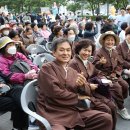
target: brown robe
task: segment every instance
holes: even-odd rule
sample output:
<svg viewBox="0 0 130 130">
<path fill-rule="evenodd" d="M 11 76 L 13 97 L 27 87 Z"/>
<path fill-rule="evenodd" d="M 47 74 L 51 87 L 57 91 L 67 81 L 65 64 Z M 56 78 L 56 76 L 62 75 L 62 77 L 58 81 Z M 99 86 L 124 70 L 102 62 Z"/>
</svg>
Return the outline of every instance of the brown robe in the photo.
<svg viewBox="0 0 130 130">
<path fill-rule="evenodd" d="M 121 59 L 122 59 L 123 63 L 123 69 L 130 69 L 130 49 L 129 49 L 127 44 L 125 40 L 123 43 L 119 44 L 116 48 Z M 129 78 L 125 80 L 127 81 L 127 82 L 130 86 L 130 78 Z M 129 90 L 130 92 L 130 89 Z M 130 94 L 130 93 L 129 92 L 129 94 Z"/>
<path fill-rule="evenodd" d="M 111 115 L 106 113 L 95 110 L 89 110 L 88 108 L 84 108 L 80 109 L 77 105 L 79 101 L 78 98 L 78 92 L 80 88 L 77 85 L 76 87 L 77 72 L 71 68 L 69 66 L 66 73 L 64 69 L 58 62 L 59 61 L 52 61 L 54 62 L 47 63 L 43 65 L 41 70 L 40 71 L 38 79 L 38 89 L 37 106 L 37 110 L 40 115 L 44 117 L 50 122 L 52 126 L 52 130 L 65 130 L 59 126 L 63 126 L 69 128 L 73 128 L 77 126 L 83 127 L 83 130 L 105 130 L 112 130 L 112 120 Z M 87 95 L 90 95 L 90 87 L 89 89 L 87 82 L 86 85 L 80 89 Z"/>
<path fill-rule="evenodd" d="M 23 33 L 20 35 L 20 37 L 22 41 L 25 46 L 25 48 L 31 44 L 35 44 L 35 41 L 33 36 L 29 38 Z"/>
<path fill-rule="evenodd" d="M 100 77 L 100 71 L 96 69 L 94 65 L 90 62 L 88 61 L 86 68 L 82 61 L 78 56 L 79 55 L 75 55 L 73 59 L 69 62 L 69 66 L 73 68 L 74 69 L 79 73 L 83 72 L 85 77 L 87 81 L 91 78 L 99 75 Z M 116 107 L 113 101 L 109 99 L 108 99 L 105 97 L 97 93 L 93 92 L 92 92 L 94 97 L 99 99 L 99 102 L 105 103 L 111 110 L 112 115 L 113 119 L 113 126 L 114 124 L 113 129 L 113 130 L 115 129 L 116 123 Z M 102 107 L 98 110 L 101 110 L 102 112 Z M 95 103 L 96 105 L 96 102 Z"/>
<path fill-rule="evenodd" d="M 125 40 L 123 43 L 119 44 L 116 48 L 121 59 L 122 59 L 123 63 L 123 68 L 126 69 L 124 68 L 129 69 L 130 69 L 130 51 L 126 42 Z"/>
<path fill-rule="evenodd" d="M 101 70 L 104 75 L 105 76 L 111 80 L 112 80 L 113 84 L 113 86 L 109 89 L 111 89 L 112 95 L 117 104 L 117 105 L 119 109 L 123 109 L 124 108 L 123 103 L 124 103 L 124 99 L 122 98 L 127 98 L 128 94 L 128 83 L 124 80 L 123 80 L 121 76 L 123 68 L 122 70 L 123 61 L 120 58 L 116 50 L 114 49 L 113 48 L 112 53 L 110 57 L 109 51 L 102 47 L 103 48 L 101 48 L 97 51 L 95 56 L 94 59 L 93 63 L 97 69 Z M 107 63 L 105 64 L 100 64 L 99 61 L 101 57 L 105 57 L 106 60 L 107 58 Z"/>
</svg>

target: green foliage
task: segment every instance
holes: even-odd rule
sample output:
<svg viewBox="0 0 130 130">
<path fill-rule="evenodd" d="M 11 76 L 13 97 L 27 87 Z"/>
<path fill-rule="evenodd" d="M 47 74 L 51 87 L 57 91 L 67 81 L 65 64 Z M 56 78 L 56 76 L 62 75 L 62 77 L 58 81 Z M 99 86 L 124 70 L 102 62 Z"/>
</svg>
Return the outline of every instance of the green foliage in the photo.
<svg viewBox="0 0 130 130">
<path fill-rule="evenodd" d="M 89 19 L 90 17 L 94 22 L 96 20 L 96 16 L 84 15 L 82 16 L 78 16 L 84 18 L 85 17 Z M 107 19 L 109 17 L 107 16 L 102 16 L 101 15 L 102 19 Z"/>
<path fill-rule="evenodd" d="M 32 11 L 36 8 L 39 8 L 40 10 L 40 7 L 45 7 L 48 2 L 50 3 L 50 0 L 0 0 L 0 6 L 4 6 L 7 5 L 9 9 L 10 10 L 14 12 L 18 12 L 23 11 L 21 12 L 26 11 Z"/>
<path fill-rule="evenodd" d="M 66 5 L 68 0 L 0 0 L 0 6 L 3 6 L 7 5 L 9 9 L 15 12 L 26 11 L 32 11 L 39 8 L 40 10 L 40 7 L 51 7 L 54 1 L 55 2 L 59 5 L 59 4 Z M 72 4 L 68 6 L 68 8 L 69 10 L 74 12 L 79 9 L 81 9 L 81 4 L 79 3 L 82 3 L 87 6 L 88 9 L 92 10 L 92 11 L 94 15 L 94 10 L 99 7 L 99 6 L 101 3 L 105 3 L 114 4 L 117 10 L 118 9 L 123 7 L 125 8 L 127 6 L 128 2 L 128 0 L 75 0 L 75 4 Z"/>
<path fill-rule="evenodd" d="M 75 14 L 75 11 L 81 9 L 81 5 L 78 3 L 74 3 L 67 6 L 67 8 L 68 10 L 74 12 Z"/>
</svg>

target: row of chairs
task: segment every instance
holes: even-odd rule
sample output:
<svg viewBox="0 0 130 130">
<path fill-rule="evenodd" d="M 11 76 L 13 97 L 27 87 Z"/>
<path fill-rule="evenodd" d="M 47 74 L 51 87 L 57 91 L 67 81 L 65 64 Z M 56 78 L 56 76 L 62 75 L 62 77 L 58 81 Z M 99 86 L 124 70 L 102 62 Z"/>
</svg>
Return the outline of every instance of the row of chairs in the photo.
<svg viewBox="0 0 130 130">
<path fill-rule="evenodd" d="M 53 61 L 55 59 L 52 55 L 51 47 L 52 43 L 47 42 L 41 45 L 39 44 L 30 44 L 26 49 L 30 52 L 30 56 L 29 57 L 32 61 L 32 62 L 38 66 L 40 69 L 42 65 L 42 64 L 48 62 Z"/>
<path fill-rule="evenodd" d="M 21 96 L 21 105 L 23 109 L 26 113 L 34 118 L 43 124 L 46 130 L 51 130 L 51 126 L 49 122 L 43 117 L 37 114 L 36 111 L 36 104 L 37 88 L 37 79 L 35 79 L 33 80 L 27 84 L 26 85 L 23 89 Z M 36 44 L 30 44 L 26 49 L 30 52 L 30 56 L 29 57 L 35 65 L 36 64 L 40 69 L 42 65 L 43 64 L 47 62 L 52 61 L 55 59 L 51 54 L 52 53 L 51 50 L 51 43 L 45 41 L 44 39 L 40 38 L 39 38 Z"/>
</svg>

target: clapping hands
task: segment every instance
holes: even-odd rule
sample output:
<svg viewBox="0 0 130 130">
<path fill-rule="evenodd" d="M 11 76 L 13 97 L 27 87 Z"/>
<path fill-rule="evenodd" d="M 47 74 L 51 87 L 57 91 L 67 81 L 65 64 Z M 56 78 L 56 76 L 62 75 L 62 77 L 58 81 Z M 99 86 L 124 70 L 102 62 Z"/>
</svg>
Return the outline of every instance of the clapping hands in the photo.
<svg viewBox="0 0 130 130">
<path fill-rule="evenodd" d="M 76 85 L 79 86 L 84 86 L 86 82 L 86 77 L 85 79 L 84 75 L 82 71 L 79 75 L 78 73 L 78 77 L 76 81 Z"/>
</svg>

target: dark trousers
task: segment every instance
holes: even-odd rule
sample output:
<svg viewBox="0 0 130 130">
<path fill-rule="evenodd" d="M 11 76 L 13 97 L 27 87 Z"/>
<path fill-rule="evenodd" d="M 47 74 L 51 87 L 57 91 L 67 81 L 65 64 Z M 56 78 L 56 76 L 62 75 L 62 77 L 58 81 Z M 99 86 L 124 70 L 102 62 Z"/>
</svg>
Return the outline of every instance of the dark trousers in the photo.
<svg viewBox="0 0 130 130">
<path fill-rule="evenodd" d="M 12 113 L 13 123 L 13 127 L 16 128 L 27 128 L 28 126 L 28 115 L 24 113 L 21 107 L 20 99 L 21 97 L 22 87 L 16 86 L 13 88 L 11 88 L 11 90 L 5 94 L 1 96 L 0 97 L 0 111 L 11 111 Z"/>
</svg>

